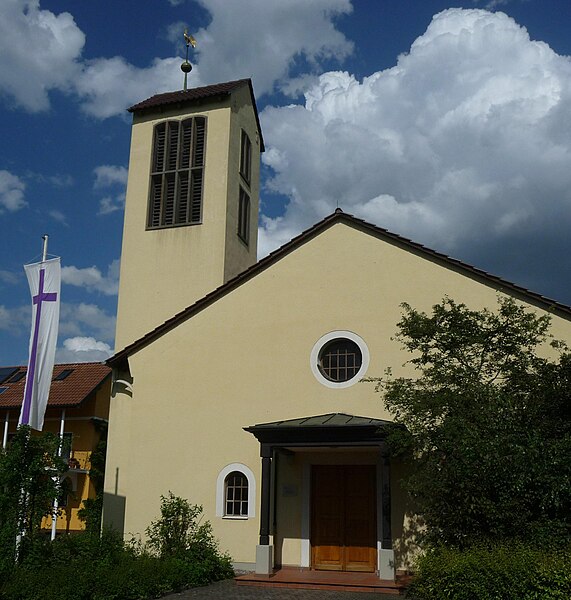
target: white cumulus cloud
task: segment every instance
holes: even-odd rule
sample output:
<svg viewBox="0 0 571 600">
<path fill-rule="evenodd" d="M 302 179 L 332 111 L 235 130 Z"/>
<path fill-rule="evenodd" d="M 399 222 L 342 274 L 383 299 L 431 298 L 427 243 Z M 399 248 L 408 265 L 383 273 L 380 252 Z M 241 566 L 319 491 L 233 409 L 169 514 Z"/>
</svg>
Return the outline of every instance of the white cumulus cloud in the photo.
<svg viewBox="0 0 571 600">
<path fill-rule="evenodd" d="M 6 210 L 10 212 L 15 212 L 25 207 L 27 203 L 24 198 L 24 193 L 26 186 L 24 182 L 18 177 L 5 170 L 0 170 L 0 214 Z"/>
<path fill-rule="evenodd" d="M 127 182 L 128 170 L 124 166 L 102 165 L 94 169 L 95 178 L 94 187 L 95 190 L 106 190 L 109 188 L 116 190 L 113 195 L 106 195 L 100 201 L 99 215 L 109 214 L 124 208 L 125 200 L 125 191 Z"/>
<path fill-rule="evenodd" d="M 302 57 L 311 65 L 317 67 L 323 59 L 343 59 L 353 51 L 353 44 L 335 27 L 334 20 L 337 16 L 352 13 L 351 0 L 281 0 L 275 3 L 264 0 L 242 0 L 238 3 L 225 0 L 198 0 L 210 12 L 212 19 L 207 27 L 194 33 L 198 43 L 196 51 L 198 67 L 204 78 L 207 73 L 209 83 L 253 76 L 256 93 L 260 95 L 272 91 L 279 82 L 285 82 L 296 59 Z"/>
<path fill-rule="evenodd" d="M 461 246 L 475 261 L 480 256 L 509 259 L 500 247 L 512 239 L 512 252 L 534 252 L 529 238 L 551 240 L 567 235 L 571 221 L 571 58 L 558 55 L 544 43 L 530 40 L 526 30 L 505 14 L 476 10 L 449 9 L 435 16 L 429 26 L 392 68 L 377 72 L 359 81 L 347 72 L 326 72 L 306 91 L 304 104 L 266 108 L 260 116 L 268 149 L 263 158 L 272 174 L 266 184 L 264 203 L 269 203 L 273 192 L 290 198 L 284 215 L 261 219 L 260 250 L 263 255 L 340 206 L 343 210 L 437 248 L 453 252 Z"/>
<path fill-rule="evenodd" d="M 63 343 L 63 348 L 58 348 L 56 352 L 56 363 L 83 362 L 102 362 L 111 356 L 113 352 L 112 348 L 106 342 L 98 341 L 92 337 L 83 337 L 82 336 L 65 339 Z"/>
<path fill-rule="evenodd" d="M 61 279 L 63 283 L 78 287 L 83 287 L 90 291 L 97 291 L 107 295 L 115 295 L 118 293 L 119 271 L 119 260 L 114 260 L 107 269 L 107 273 L 103 274 L 100 269 L 95 266 L 84 268 L 78 268 L 74 266 L 64 266 L 61 270 Z"/>
<path fill-rule="evenodd" d="M 117 56 L 112 58 L 98 58 L 85 63 L 81 74 L 75 81 L 75 90 L 82 100 L 82 109 L 88 114 L 101 119 L 117 115 L 124 115 L 127 108 L 131 105 L 157 93 L 174 90 L 181 88 L 180 58 L 155 58 L 149 67 L 143 68 L 136 67 L 128 62 L 122 57 Z"/>
<path fill-rule="evenodd" d="M 23 331 L 29 331 L 31 316 L 31 308 L 26 305 L 15 307 L 7 307 L 4 305 L 0 305 L 0 331 L 5 331 L 13 335 L 21 335 Z"/>
<path fill-rule="evenodd" d="M 0 21 L 0 88 L 12 104 L 22 106 L 33 113 L 49 108 L 49 90 L 68 90 L 71 82 L 79 70 L 79 62 L 85 41 L 85 35 L 77 26 L 72 15 L 66 11 L 57 15 L 50 11 L 41 9 L 39 0 L 2 0 L 2 17 Z M 35 52 L 34 48 L 42 48 Z"/>
<path fill-rule="evenodd" d="M 62 302 L 60 306 L 60 314 L 59 335 L 63 337 L 87 337 L 91 336 L 108 342 L 112 342 L 114 338 L 115 326 L 116 318 L 95 304 L 81 303 L 77 304 Z"/>
<path fill-rule="evenodd" d="M 49 109 L 49 91 L 56 90 L 78 97 L 83 112 L 100 119 L 124 114 L 128 106 L 154 94 L 181 88 L 182 23 L 173 24 L 166 32 L 168 38 L 175 39 L 175 30 L 179 30 L 177 56 L 155 57 L 145 68 L 134 65 L 121 56 L 88 58 L 82 56 L 86 37 L 68 12 L 56 13 L 40 8 L 40 0 L 4 0 L 0 25 L 0 88 L 10 104 L 34 112 Z M 198 0 L 211 16 L 208 27 L 193 33 L 199 42 L 191 57 L 194 67 L 191 77 L 191 86 L 252 76 L 258 95 L 281 87 L 286 93 L 301 85 L 308 73 L 300 73 L 296 84 L 288 80 L 291 67 L 301 60 L 314 76 L 324 59 L 342 60 L 352 52 L 353 45 L 335 26 L 335 17 L 352 12 L 351 0 L 281 0 L 275 3 L 264 0 L 241 0 L 235 3 L 224 0 Z M 29 39 L 43 52 L 30 52 Z"/>
<path fill-rule="evenodd" d="M 128 171 L 126 167 L 110 165 L 100 165 L 94 169 L 95 179 L 94 185 L 95 189 L 108 187 L 116 185 L 125 186 L 127 182 Z"/>
</svg>

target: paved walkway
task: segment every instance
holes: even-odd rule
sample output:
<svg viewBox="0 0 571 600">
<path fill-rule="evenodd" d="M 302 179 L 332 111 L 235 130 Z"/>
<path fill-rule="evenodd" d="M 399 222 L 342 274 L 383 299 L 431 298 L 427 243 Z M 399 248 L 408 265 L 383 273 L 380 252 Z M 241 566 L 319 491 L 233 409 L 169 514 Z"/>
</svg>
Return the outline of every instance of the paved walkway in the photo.
<svg viewBox="0 0 571 600">
<path fill-rule="evenodd" d="M 374 593 L 295 589 L 286 589 L 267 587 L 236 585 L 234 580 L 225 580 L 205 587 L 197 588 L 165 596 L 163 600 L 288 600 L 402 600 L 403 596 Z"/>
</svg>

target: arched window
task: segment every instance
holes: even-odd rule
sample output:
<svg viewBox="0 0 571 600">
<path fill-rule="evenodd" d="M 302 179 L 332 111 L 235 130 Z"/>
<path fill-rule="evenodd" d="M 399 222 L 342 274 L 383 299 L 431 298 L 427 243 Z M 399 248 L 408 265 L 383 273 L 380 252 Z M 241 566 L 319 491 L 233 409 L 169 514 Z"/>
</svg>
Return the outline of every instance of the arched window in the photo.
<svg viewBox="0 0 571 600">
<path fill-rule="evenodd" d="M 217 480 L 216 503 L 216 517 L 243 519 L 255 517 L 255 502 L 256 494 L 255 479 L 253 473 L 246 465 L 239 463 L 233 463 L 228 465 L 220 471 Z"/>
<path fill-rule="evenodd" d="M 225 503 L 224 516 L 247 517 L 248 513 L 248 481 L 245 475 L 238 471 L 233 471 L 225 477 Z"/>
</svg>

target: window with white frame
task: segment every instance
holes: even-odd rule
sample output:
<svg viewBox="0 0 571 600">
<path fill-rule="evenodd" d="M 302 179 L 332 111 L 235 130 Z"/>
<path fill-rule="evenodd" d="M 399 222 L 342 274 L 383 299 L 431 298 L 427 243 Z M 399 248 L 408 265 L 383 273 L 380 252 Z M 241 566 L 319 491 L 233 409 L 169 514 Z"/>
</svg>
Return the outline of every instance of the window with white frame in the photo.
<svg viewBox="0 0 571 600">
<path fill-rule="evenodd" d="M 331 388 L 344 388 L 355 384 L 365 375 L 369 364 L 369 352 L 365 341 L 359 336 L 353 332 L 344 330 L 345 331 L 333 331 L 321 337 L 314 345 L 310 355 L 310 367 L 317 380 L 324 385 Z"/>
<path fill-rule="evenodd" d="M 231 519 L 245 519 L 255 517 L 255 504 L 256 484 L 253 472 L 245 465 L 241 463 L 232 463 L 223 468 L 220 472 L 217 479 L 216 500 L 216 516 Z"/>
</svg>

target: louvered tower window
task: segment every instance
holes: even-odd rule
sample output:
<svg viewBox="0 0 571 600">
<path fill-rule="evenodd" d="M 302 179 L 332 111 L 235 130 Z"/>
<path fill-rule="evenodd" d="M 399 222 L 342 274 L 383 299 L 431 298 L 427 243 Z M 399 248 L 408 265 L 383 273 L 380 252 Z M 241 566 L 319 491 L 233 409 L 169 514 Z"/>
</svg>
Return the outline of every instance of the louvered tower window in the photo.
<svg viewBox="0 0 571 600">
<path fill-rule="evenodd" d="M 180 121 L 166 121 L 155 126 L 148 219 L 147 228 L 161 228 L 200 223 L 202 219 L 203 175 L 205 153 L 206 117 L 195 117 Z"/>
</svg>

